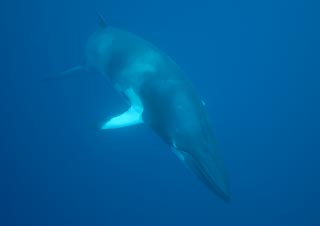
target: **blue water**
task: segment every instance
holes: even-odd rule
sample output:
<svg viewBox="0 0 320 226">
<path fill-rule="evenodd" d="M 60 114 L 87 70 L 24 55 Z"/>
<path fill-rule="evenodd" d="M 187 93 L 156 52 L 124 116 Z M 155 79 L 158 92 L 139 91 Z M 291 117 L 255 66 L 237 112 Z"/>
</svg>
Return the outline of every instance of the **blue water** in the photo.
<svg viewBox="0 0 320 226">
<path fill-rule="evenodd" d="M 203 1 L 161 0 L 156 1 L 142 0 L 133 1 L 127 0 L 54 0 L 1 0 L 0 5 L 0 63 L 0 226 L 20 225 L 45 226 L 146 225 L 225 226 L 302 225 L 320 225 L 320 119 L 320 100 L 319 63 L 320 57 L 319 2 L 308 0 L 265 0 L 259 1 L 249 0 Z M 151 130 L 143 125 L 111 131 L 98 131 L 91 126 L 124 110 L 127 106 L 110 84 L 98 76 L 82 72 L 75 77 L 59 81 L 47 82 L 42 81 L 46 76 L 56 74 L 83 61 L 85 44 L 88 37 L 98 26 L 96 11 L 105 16 L 107 23 L 136 33 L 157 45 L 175 59 L 193 82 L 200 95 L 205 101 L 213 122 L 220 150 L 225 160 L 230 176 L 232 196 L 230 203 L 226 204 L 206 188 L 172 153 L 170 149 Z"/>
</svg>

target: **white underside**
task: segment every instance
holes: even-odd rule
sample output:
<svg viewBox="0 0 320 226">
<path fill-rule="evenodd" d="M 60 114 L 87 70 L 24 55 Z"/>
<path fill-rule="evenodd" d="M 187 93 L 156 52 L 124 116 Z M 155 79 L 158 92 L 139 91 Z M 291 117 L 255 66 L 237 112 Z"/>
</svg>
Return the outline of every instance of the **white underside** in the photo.
<svg viewBox="0 0 320 226">
<path fill-rule="evenodd" d="M 125 94 L 128 98 L 131 104 L 130 108 L 125 112 L 120 115 L 117 116 L 112 118 L 106 122 L 105 122 L 101 128 L 102 129 L 115 129 L 134 125 L 138 124 L 143 123 L 142 115 L 143 111 L 143 107 L 142 103 L 140 99 L 137 95 L 132 89 L 128 89 L 125 93 Z"/>
</svg>

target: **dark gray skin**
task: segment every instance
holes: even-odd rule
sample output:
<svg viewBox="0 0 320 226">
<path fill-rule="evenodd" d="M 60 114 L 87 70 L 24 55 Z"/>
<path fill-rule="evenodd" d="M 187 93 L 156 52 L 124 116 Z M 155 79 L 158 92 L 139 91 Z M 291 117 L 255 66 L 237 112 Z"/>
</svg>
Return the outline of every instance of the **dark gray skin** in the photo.
<svg viewBox="0 0 320 226">
<path fill-rule="evenodd" d="M 88 42 L 86 52 L 86 68 L 99 71 L 105 78 L 111 81 L 117 90 L 125 95 L 127 89 L 132 89 L 139 98 L 143 106 L 142 118 L 144 123 L 151 127 L 161 138 L 173 148 L 183 162 L 212 190 L 220 197 L 227 202 L 230 198 L 228 182 L 223 163 L 217 151 L 212 130 L 207 112 L 203 103 L 196 93 L 194 88 L 191 83 L 173 60 L 160 50 L 148 42 L 131 33 L 122 30 L 107 26 L 103 26 L 91 36 Z"/>
</svg>

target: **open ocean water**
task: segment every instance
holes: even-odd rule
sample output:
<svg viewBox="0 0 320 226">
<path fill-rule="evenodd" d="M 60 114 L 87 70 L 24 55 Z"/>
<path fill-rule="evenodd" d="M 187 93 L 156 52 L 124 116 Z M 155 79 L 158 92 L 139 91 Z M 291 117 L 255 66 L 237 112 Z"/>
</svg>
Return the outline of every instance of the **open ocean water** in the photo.
<svg viewBox="0 0 320 226">
<path fill-rule="evenodd" d="M 227 0 L 223 1 L 161 0 L 68 0 L 1 0 L 0 5 L 0 220 L 0 226 L 98 226 L 102 225 L 119 226 L 158 226 L 167 225 L 202 226 L 262 226 L 266 225 L 307 226 L 320 226 L 320 77 L 320 3 L 314 0 Z M 63 80 L 42 82 L 47 76 L 54 75 L 82 62 L 84 58 L 84 48 L 89 35 L 98 28 L 97 12 L 103 14 L 108 24 L 133 32 L 155 44 L 173 58 L 193 82 L 200 96 L 204 99 L 214 125 L 217 141 L 229 173 L 231 188 L 231 203 L 225 203 L 205 187 L 176 157 L 167 145 L 146 126 L 141 125 L 110 131 L 100 131 L 91 126 L 126 109 L 126 103 L 110 84 L 97 75 L 84 72 Z"/>
</svg>

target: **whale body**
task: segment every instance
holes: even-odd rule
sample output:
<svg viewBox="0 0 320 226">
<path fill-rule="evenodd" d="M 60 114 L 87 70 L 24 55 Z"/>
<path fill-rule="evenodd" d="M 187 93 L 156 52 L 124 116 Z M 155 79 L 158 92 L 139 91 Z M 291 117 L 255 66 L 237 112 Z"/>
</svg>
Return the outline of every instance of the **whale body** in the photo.
<svg viewBox="0 0 320 226">
<path fill-rule="evenodd" d="M 122 94 L 128 99 L 130 106 L 126 112 L 107 120 L 101 125 L 101 129 L 113 129 L 145 123 L 168 144 L 179 158 L 183 162 L 195 173 L 205 185 L 225 201 L 230 199 L 228 179 L 223 162 L 217 150 L 213 132 L 204 102 L 200 99 L 191 83 L 180 68 L 169 56 L 152 44 L 132 33 L 109 26 L 101 19 L 101 27 L 90 36 L 86 48 L 86 59 L 84 68 L 97 71 L 107 79 L 111 81 L 116 90 Z"/>
</svg>

